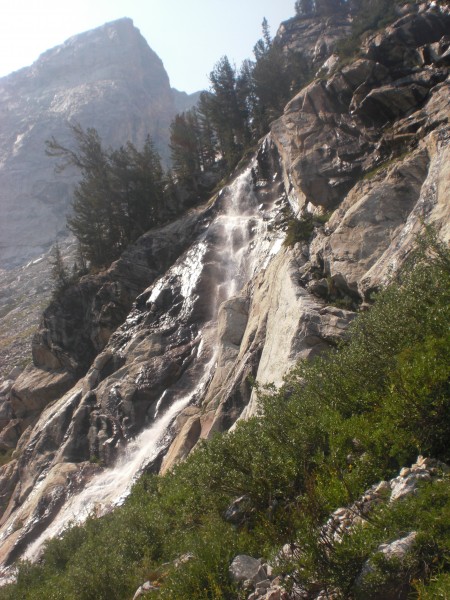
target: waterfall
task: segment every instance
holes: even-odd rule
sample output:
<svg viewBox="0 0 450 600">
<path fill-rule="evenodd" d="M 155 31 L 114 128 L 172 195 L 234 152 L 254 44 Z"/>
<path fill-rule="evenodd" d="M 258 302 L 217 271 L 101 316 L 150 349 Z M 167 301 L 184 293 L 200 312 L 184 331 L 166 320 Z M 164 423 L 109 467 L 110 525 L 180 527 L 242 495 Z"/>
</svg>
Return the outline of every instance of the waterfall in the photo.
<svg viewBox="0 0 450 600">
<path fill-rule="evenodd" d="M 49 527 L 33 542 L 29 545 L 24 554 L 23 558 L 33 561 L 37 559 L 45 541 L 60 534 L 70 525 L 83 523 L 92 513 L 99 517 L 115 506 L 120 506 L 126 498 L 130 491 L 132 486 L 144 471 L 147 464 L 155 458 L 163 446 L 165 433 L 173 420 L 180 411 L 202 393 L 208 382 L 209 375 L 212 364 L 208 364 L 203 377 L 195 388 L 172 404 L 151 426 L 135 438 L 127 447 L 113 468 L 107 469 L 93 478 L 85 488 L 78 494 L 70 497 L 60 512 Z"/>
<path fill-rule="evenodd" d="M 175 326 L 191 327 L 190 322 L 195 311 L 203 310 L 199 328 L 193 343 L 194 348 L 190 363 L 180 379 L 162 393 L 157 404 L 155 417 L 152 423 L 124 448 L 114 465 L 93 476 L 82 491 L 70 493 L 50 524 L 26 549 L 23 558 L 36 561 L 46 540 L 60 534 L 72 523 L 81 523 L 91 514 L 100 515 L 121 504 L 130 492 L 132 486 L 150 463 L 167 448 L 171 441 L 170 428 L 179 413 L 190 404 L 200 404 L 206 393 L 214 372 L 217 356 L 217 317 L 220 304 L 240 291 L 247 282 L 261 269 L 265 268 L 273 255 L 280 249 L 284 234 L 268 229 L 269 220 L 278 210 L 272 197 L 262 204 L 255 191 L 249 166 L 232 184 L 221 191 L 217 199 L 220 209 L 189 249 L 149 290 L 145 311 L 157 303 L 160 295 L 176 281 L 180 293 L 182 305 L 175 318 L 163 313 L 159 322 L 160 329 L 173 331 Z M 122 328 L 129 333 L 127 345 L 122 351 L 126 353 L 133 345 L 133 331 L 139 329 L 139 320 L 133 312 Z M 32 525 L 33 514 L 24 525 L 28 530 Z M 9 524 L 10 529 L 20 514 L 20 510 Z"/>
</svg>

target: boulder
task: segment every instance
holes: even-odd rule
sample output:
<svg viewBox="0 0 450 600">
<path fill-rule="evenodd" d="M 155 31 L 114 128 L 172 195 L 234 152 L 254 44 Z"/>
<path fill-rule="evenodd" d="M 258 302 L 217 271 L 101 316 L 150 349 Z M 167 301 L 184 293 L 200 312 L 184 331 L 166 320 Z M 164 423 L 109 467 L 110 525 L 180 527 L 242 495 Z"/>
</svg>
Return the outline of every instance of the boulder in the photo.
<svg viewBox="0 0 450 600">
<path fill-rule="evenodd" d="M 16 417 L 20 419 L 35 419 L 42 411 L 45 406 L 57 398 L 61 397 L 73 384 L 75 380 L 72 375 L 66 372 L 52 372 L 30 366 L 25 371 L 15 382 L 11 391 L 11 405 Z"/>
<path fill-rule="evenodd" d="M 11 450 L 15 448 L 20 437 L 23 432 L 21 426 L 21 421 L 18 419 L 11 419 L 1 428 L 0 437 L 0 451 L 6 451 Z"/>
<path fill-rule="evenodd" d="M 232 502 L 225 512 L 224 516 L 225 520 L 235 525 L 240 525 L 245 522 L 249 515 L 251 510 L 250 506 L 250 499 L 247 495 L 243 495 Z"/>
<path fill-rule="evenodd" d="M 404 468 L 400 471 L 399 476 L 393 479 L 389 482 L 390 486 L 390 502 L 398 501 L 416 492 L 421 482 L 428 481 L 440 473 L 448 473 L 449 469 L 446 464 L 436 460 L 419 456 L 416 462 L 409 468 Z"/>
<path fill-rule="evenodd" d="M 250 556 L 246 555 L 238 555 L 233 560 L 229 568 L 230 575 L 233 581 L 237 583 L 242 583 L 249 580 L 254 586 L 267 579 L 267 574 L 262 565 L 261 561 Z"/>
<path fill-rule="evenodd" d="M 136 591 L 133 597 L 133 600 L 136 600 L 141 597 L 146 596 L 152 592 L 156 592 L 158 589 L 158 587 L 153 585 L 150 581 L 146 581 L 148 582 L 143 583 Z"/>
<path fill-rule="evenodd" d="M 363 597 L 368 600 L 404 600 L 409 596 L 410 586 L 408 569 L 399 568 L 395 574 L 388 577 L 385 583 L 381 583 L 376 587 L 372 585 L 368 586 L 367 581 L 370 576 L 376 570 L 370 558 L 364 566 L 362 571 L 355 581 L 354 590 L 357 597 Z M 413 531 L 404 537 L 396 540 L 388 544 L 383 544 L 379 546 L 376 552 L 381 554 L 387 562 L 394 559 L 402 563 L 413 547 L 418 533 Z"/>
</svg>

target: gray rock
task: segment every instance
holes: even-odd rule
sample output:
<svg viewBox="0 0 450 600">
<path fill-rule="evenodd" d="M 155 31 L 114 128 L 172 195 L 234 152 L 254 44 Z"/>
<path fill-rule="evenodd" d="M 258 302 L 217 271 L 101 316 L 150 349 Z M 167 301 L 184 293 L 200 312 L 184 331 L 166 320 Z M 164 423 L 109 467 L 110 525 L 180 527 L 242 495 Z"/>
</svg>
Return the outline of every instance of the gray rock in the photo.
<svg viewBox="0 0 450 600">
<path fill-rule="evenodd" d="M 341 37 L 345 37 L 350 31 L 350 23 L 347 16 L 336 16 L 332 19 L 318 18 L 312 15 L 310 17 L 304 18 L 295 17 L 284 22 L 280 26 L 276 38 L 287 50 L 294 52 L 301 52 L 308 60 L 313 68 L 318 69 L 332 55 L 338 41 Z"/>
<path fill-rule="evenodd" d="M 15 380 L 20 375 L 23 370 L 24 369 L 19 366 L 14 366 L 8 374 L 7 377 L 7 379 Z"/>
<path fill-rule="evenodd" d="M 231 505 L 226 509 L 224 516 L 225 520 L 233 524 L 238 525 L 243 523 L 248 516 L 249 512 L 249 497 L 246 495 L 240 497 L 233 501 Z"/>
<path fill-rule="evenodd" d="M 150 583 L 152 582 L 147 581 L 138 588 L 135 593 L 133 597 L 133 600 L 137 600 L 137 599 L 147 595 L 147 594 L 158 590 L 158 588 L 152 584 Z"/>
<path fill-rule="evenodd" d="M 389 584 L 382 585 L 376 590 L 370 590 L 365 597 L 371 600 L 393 600 L 406 598 L 409 589 L 408 580 L 408 574 L 403 572 L 400 568 L 395 577 L 389 581 Z M 378 547 L 377 552 L 382 554 L 386 560 L 398 559 L 401 563 L 411 550 L 415 542 L 417 536 L 417 532 L 412 532 L 403 538 L 394 541 L 388 544 L 383 544 Z M 365 583 L 367 576 L 374 572 L 375 568 L 370 558 L 365 564 L 361 572 L 355 581 L 354 589 L 357 594 L 366 593 L 365 587 Z"/>
<path fill-rule="evenodd" d="M 14 383 L 12 379 L 5 379 L 7 380 L 0 381 L 0 396 L 4 396 L 8 394 L 12 387 Z"/>
<path fill-rule="evenodd" d="M 255 589 L 256 592 L 261 594 L 268 590 L 271 584 L 271 583 L 270 579 L 265 579 L 265 580 L 258 582 Z"/>
<path fill-rule="evenodd" d="M 417 532 L 412 532 L 403 538 L 394 541 L 389 544 L 384 544 L 380 545 L 377 551 L 382 552 L 387 559 L 394 558 L 402 559 L 411 549 L 417 536 Z"/>
<path fill-rule="evenodd" d="M 249 579 L 254 585 L 266 580 L 267 576 L 262 566 L 261 561 L 250 556 L 246 555 L 238 555 L 233 560 L 229 568 L 231 579 L 237 583 L 241 583 Z"/>
<path fill-rule="evenodd" d="M 404 498 L 416 492 L 420 482 L 425 481 L 430 481 L 432 468 L 439 463 L 434 461 L 430 461 L 420 456 L 416 464 L 412 465 L 410 469 L 405 468 L 401 470 L 399 476 L 390 481 L 391 492 L 390 497 L 391 502 Z M 446 469 L 446 464 L 442 466 Z"/>
<path fill-rule="evenodd" d="M 194 555 L 191 553 L 187 553 L 180 556 L 176 559 L 175 559 L 173 563 L 176 569 L 177 568 L 178 568 L 184 564 L 194 559 Z"/>
<path fill-rule="evenodd" d="M 279 586 L 274 586 L 276 587 L 261 588 L 261 591 L 258 591 L 260 588 L 257 588 L 254 594 L 250 595 L 248 599 L 252 598 L 252 600 L 284 600 L 289 597 L 283 588 Z"/>
</svg>

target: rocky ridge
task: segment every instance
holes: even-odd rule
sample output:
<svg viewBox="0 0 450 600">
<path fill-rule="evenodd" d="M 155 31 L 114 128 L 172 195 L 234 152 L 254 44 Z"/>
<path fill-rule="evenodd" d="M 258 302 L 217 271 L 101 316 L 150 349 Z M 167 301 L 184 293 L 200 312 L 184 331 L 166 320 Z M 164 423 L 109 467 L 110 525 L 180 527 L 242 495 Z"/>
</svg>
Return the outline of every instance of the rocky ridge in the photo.
<svg viewBox="0 0 450 600">
<path fill-rule="evenodd" d="M 261 383 L 281 383 L 282 376 L 297 360 L 311 357 L 342 338 L 357 309 L 370 303 L 372 292 L 387 282 L 411 250 L 415 234 L 423 228 L 423 222 L 434 224 L 444 241 L 450 238 L 447 192 L 449 184 L 449 46 L 450 16 L 448 7 L 410 5 L 405 14 L 384 32 L 367 37 L 360 58 L 324 79 L 318 78 L 293 98 L 254 158 L 251 168 L 237 174 L 235 181 L 207 206 L 189 214 L 159 233 L 147 235 L 106 273 L 87 278 L 47 310 L 33 346 L 34 364 L 18 377 L 1 406 L 11 420 L 5 419 L 0 441 L 7 448 L 18 447 L 1 474 L 3 561 L 12 561 L 56 518 L 65 502 L 101 470 L 98 462 L 112 466 L 123 445 L 152 423 L 157 424 L 161 410 L 183 400 L 166 429 L 162 443 L 143 468 L 164 471 L 186 455 L 200 439 L 231 427 L 238 418 L 257 413 L 257 400 L 248 381 L 251 376 Z M 289 210 L 301 220 L 312 218 L 313 234 L 290 247 L 281 244 Z M 221 254 L 229 246 L 235 255 L 251 256 L 246 273 L 235 285 Z M 238 211 L 230 212 L 228 206 L 238 199 Z M 40 494 L 30 494 L 40 477 Z M 5 435 L 15 429 L 15 440 Z"/>
</svg>

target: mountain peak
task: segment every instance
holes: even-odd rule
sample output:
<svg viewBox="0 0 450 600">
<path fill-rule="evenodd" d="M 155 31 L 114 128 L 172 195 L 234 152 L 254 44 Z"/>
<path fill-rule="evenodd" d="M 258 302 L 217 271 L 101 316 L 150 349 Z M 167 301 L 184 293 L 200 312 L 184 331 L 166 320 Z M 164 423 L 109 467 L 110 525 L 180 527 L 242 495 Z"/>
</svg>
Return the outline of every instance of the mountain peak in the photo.
<svg viewBox="0 0 450 600">
<path fill-rule="evenodd" d="M 60 142 L 70 146 L 73 142 L 67 123 L 80 123 L 84 128 L 93 127 L 98 131 L 106 147 L 118 147 L 129 141 L 140 147 L 149 134 L 162 157 L 167 159 L 169 126 L 176 109 L 169 79 L 161 60 L 149 46 L 130 18 L 122 18 L 72 37 L 41 55 L 33 64 L 0 80 L 0 183 L 3 193 L 0 202 L 0 265 L 5 266 L 20 264 L 38 256 L 49 247 L 58 233 L 63 232 L 73 186 L 78 178 L 78 173 L 65 173 L 57 179 L 54 173 L 54 162 L 45 156 L 45 141 L 53 136 Z"/>
<path fill-rule="evenodd" d="M 166 86 L 169 80 L 161 60 L 149 46 L 139 30 L 134 25 L 132 19 L 125 17 L 102 25 L 98 27 L 73 36 L 61 44 L 43 53 L 31 67 L 34 76 L 44 75 L 48 80 L 52 79 L 54 84 L 61 78 L 65 87 L 69 79 L 81 79 L 85 82 L 90 80 L 122 78 L 131 79 L 142 76 L 142 72 L 154 71 Z"/>
</svg>

